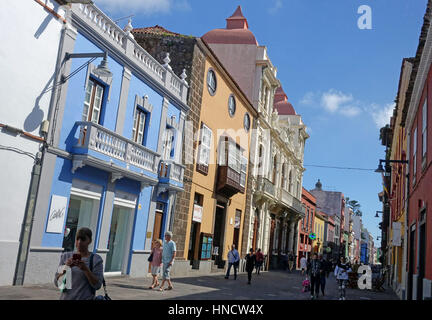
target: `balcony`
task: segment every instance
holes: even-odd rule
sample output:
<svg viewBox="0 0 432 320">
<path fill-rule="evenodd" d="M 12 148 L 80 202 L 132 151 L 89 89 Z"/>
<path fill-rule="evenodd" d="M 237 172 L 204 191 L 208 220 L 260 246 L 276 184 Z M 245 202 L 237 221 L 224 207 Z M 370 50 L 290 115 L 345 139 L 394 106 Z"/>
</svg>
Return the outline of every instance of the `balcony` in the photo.
<svg viewBox="0 0 432 320">
<path fill-rule="evenodd" d="M 219 192 L 223 194 L 229 198 L 235 194 L 240 192 L 244 193 L 245 187 L 240 185 L 240 173 L 236 172 L 235 170 L 228 166 L 218 166 L 217 190 Z"/>
<path fill-rule="evenodd" d="M 266 178 L 262 177 L 258 177 L 257 184 L 257 192 L 260 192 L 268 197 L 272 198 L 275 197 L 275 187 L 273 183 L 269 180 Z"/>
<path fill-rule="evenodd" d="M 124 177 L 128 177 L 143 182 L 149 182 L 151 186 L 157 184 L 157 167 L 159 154 L 100 125 L 90 122 L 84 122 L 80 121 L 76 123 L 76 127 L 79 132 L 79 137 L 77 143 L 73 148 L 73 165 L 72 172 L 84 165 L 91 165 L 110 172 L 115 173 L 115 180 Z"/>
<path fill-rule="evenodd" d="M 179 188 L 183 188 L 184 166 L 175 162 L 172 160 L 161 160 L 159 165 L 159 169 L 158 173 L 159 183 L 165 184 L 169 187 L 173 187 L 174 189 Z"/>
<path fill-rule="evenodd" d="M 278 198 L 282 203 L 284 205 L 290 208 L 291 208 L 303 217 L 305 216 L 303 211 L 303 207 L 302 206 L 301 201 L 291 195 L 289 192 L 282 188 L 278 188 Z"/>
</svg>

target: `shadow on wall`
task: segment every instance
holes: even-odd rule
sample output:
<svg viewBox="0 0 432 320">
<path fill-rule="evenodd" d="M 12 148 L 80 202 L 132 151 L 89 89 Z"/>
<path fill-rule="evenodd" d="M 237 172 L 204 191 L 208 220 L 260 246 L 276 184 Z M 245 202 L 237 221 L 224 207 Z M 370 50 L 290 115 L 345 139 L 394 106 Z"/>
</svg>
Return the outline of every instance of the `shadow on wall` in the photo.
<svg viewBox="0 0 432 320">
<path fill-rule="evenodd" d="M 40 39 L 39 38 L 45 30 L 50 22 L 54 17 L 51 13 L 47 11 L 47 15 L 48 14 L 36 31 L 34 35 L 35 38 L 38 39 Z M 53 11 L 57 12 L 60 5 L 57 3 L 53 1 L 52 3 L 53 5 Z"/>
</svg>

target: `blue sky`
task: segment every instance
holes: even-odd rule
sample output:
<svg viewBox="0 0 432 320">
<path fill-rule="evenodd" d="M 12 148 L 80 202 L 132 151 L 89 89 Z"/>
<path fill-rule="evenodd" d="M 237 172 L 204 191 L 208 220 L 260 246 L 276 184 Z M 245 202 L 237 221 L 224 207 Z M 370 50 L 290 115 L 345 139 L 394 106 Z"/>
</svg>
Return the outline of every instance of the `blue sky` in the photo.
<svg viewBox="0 0 432 320">
<path fill-rule="evenodd" d="M 304 161 L 306 168 L 303 184 L 306 189 L 313 189 L 318 178 L 322 181 L 324 190 L 340 191 L 352 199 L 358 200 L 362 204 L 363 222 L 375 239 L 380 233 L 378 223 L 381 219 L 374 218 L 376 210 L 382 210 L 377 195 L 382 189 L 380 175 L 370 171 L 340 170 L 311 167 L 306 165 L 318 165 L 375 169 L 379 158 L 384 158 L 384 149 L 379 140 L 379 128 L 389 121 L 397 91 L 402 58 L 415 55 L 426 6 L 427 0 L 239 0 L 204 1 L 200 0 L 95 0 L 96 4 L 114 20 L 133 14 L 132 25 L 138 27 L 160 25 L 172 31 L 188 35 L 201 36 L 211 29 L 225 27 L 225 19 L 233 13 L 238 5 L 242 6 L 243 13 L 248 20 L 250 30 L 254 33 L 259 44 L 267 46 L 270 58 L 278 70 L 278 76 L 290 101 L 307 126 L 311 137 L 307 140 Z M 372 30 L 360 30 L 356 24 L 361 14 L 356 12 L 361 5 L 368 5 L 372 10 Z M 123 27 L 127 22 L 126 18 L 118 23 Z"/>
</svg>

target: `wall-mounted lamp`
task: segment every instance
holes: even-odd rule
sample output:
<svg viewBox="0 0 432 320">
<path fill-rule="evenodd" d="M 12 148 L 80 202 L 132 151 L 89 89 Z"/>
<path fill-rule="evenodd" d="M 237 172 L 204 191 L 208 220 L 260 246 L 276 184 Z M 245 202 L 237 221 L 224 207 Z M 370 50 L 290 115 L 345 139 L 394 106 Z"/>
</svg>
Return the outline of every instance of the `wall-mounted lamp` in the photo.
<svg viewBox="0 0 432 320">
<path fill-rule="evenodd" d="M 95 70 L 93 71 L 97 76 L 111 78 L 113 74 L 112 73 L 108 68 L 108 64 L 107 60 L 108 56 L 107 52 L 100 52 L 98 53 L 66 53 L 65 56 L 65 61 L 66 61 L 72 58 L 97 58 L 101 57 L 103 58 L 101 62 Z M 61 83 L 64 83 L 79 71 L 86 65 L 92 61 L 88 61 L 71 74 L 67 76 L 62 75 Z"/>
<path fill-rule="evenodd" d="M 387 172 L 385 173 L 391 172 L 391 168 L 389 164 L 392 163 L 397 163 L 408 164 L 408 160 L 389 160 L 379 159 L 379 163 L 378 168 L 374 171 L 378 173 L 382 173 Z M 385 163 L 385 171 L 382 164 L 382 163 Z"/>
<path fill-rule="evenodd" d="M 383 213 L 383 211 L 376 211 L 375 219 L 376 218 L 378 218 L 379 217 L 378 213 Z"/>
</svg>

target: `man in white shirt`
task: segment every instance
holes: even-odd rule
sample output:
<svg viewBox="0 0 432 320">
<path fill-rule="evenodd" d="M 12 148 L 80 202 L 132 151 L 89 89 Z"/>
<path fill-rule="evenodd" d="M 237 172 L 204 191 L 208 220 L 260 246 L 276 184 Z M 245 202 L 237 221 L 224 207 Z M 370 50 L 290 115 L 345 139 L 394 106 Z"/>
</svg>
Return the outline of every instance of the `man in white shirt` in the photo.
<svg viewBox="0 0 432 320">
<path fill-rule="evenodd" d="M 240 257 L 238 252 L 235 248 L 235 246 L 233 243 L 232 248 L 228 253 L 228 267 L 225 279 L 229 279 L 230 271 L 232 266 L 234 266 L 234 280 L 236 280 L 237 276 L 237 269 L 239 265 Z"/>
</svg>

